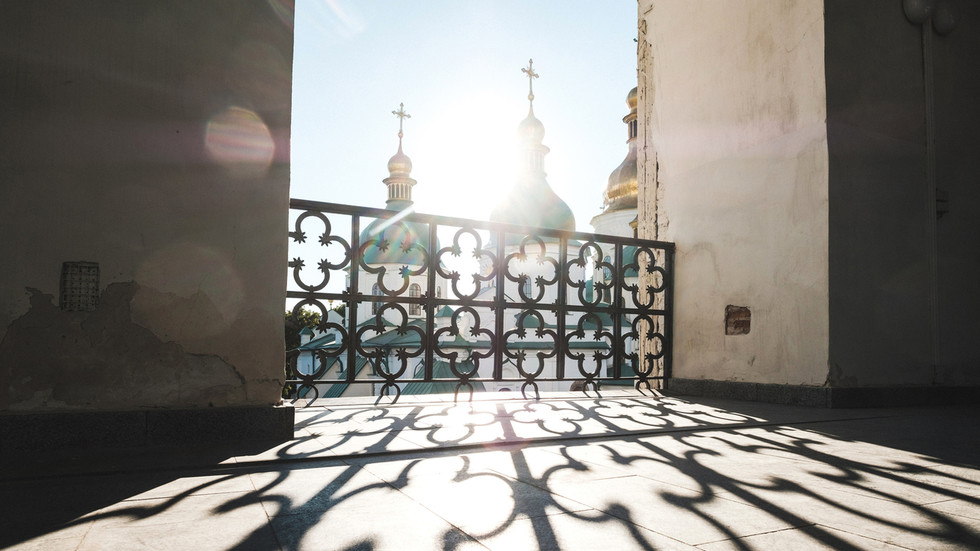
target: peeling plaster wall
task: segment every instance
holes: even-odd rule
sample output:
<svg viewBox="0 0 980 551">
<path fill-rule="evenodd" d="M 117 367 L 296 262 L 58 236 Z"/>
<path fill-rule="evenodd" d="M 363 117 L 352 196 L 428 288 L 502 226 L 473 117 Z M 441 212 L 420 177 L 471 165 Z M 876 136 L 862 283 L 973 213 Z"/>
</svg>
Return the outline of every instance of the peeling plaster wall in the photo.
<svg viewBox="0 0 980 551">
<path fill-rule="evenodd" d="M 153 0 L 65 2 L 0 1 L 0 241 L 0 410 L 35 411 L 70 408 L 95 410 L 276 404 L 280 398 L 284 360 L 282 321 L 285 281 L 293 17 L 274 2 L 157 2 Z M 60 270 L 64 261 L 99 262 L 101 299 L 95 312 L 64 312 L 58 308 Z"/>
<path fill-rule="evenodd" d="M 828 293 L 828 249 L 827 142 L 825 116 L 823 2 L 816 0 L 780 1 L 640 0 L 639 5 L 640 206 L 642 234 L 677 243 L 673 377 L 820 386 L 827 379 L 829 316 Z M 725 335 L 725 311 L 727 304 L 751 308 L 751 330 L 747 335 Z"/>
</svg>

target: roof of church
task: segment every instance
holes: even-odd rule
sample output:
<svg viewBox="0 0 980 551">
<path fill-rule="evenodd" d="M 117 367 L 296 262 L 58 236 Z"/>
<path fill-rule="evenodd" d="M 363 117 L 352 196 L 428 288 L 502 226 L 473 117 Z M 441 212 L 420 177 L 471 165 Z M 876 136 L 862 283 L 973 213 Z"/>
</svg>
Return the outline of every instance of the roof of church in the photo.
<svg viewBox="0 0 980 551">
<path fill-rule="evenodd" d="M 361 232 L 360 239 L 364 262 L 371 264 L 396 264 L 416 266 L 422 265 L 426 259 L 426 253 L 430 252 L 428 230 L 424 224 L 402 220 L 392 223 L 385 219 L 375 219 Z"/>
<path fill-rule="evenodd" d="M 314 350 L 326 348 L 336 348 L 340 346 L 340 342 L 336 342 L 336 336 L 333 334 L 328 334 L 314 339 L 309 342 L 298 347 L 297 350 L 304 351 Z"/>
<path fill-rule="evenodd" d="M 438 318 L 443 317 L 451 317 L 454 312 L 452 308 L 445 304 L 442 308 L 435 313 L 434 317 Z"/>
<path fill-rule="evenodd" d="M 442 382 L 432 381 L 434 382 L 416 381 L 408 382 L 402 389 L 402 393 L 411 395 L 426 394 L 451 393 L 457 390 L 457 378 L 450 368 L 449 362 L 443 361 L 433 361 L 433 378 L 440 379 L 454 379 L 454 381 Z M 457 363 L 457 370 L 464 373 L 474 370 L 472 361 L 465 360 Z M 472 381 L 471 384 L 474 391 L 485 391 L 486 389 L 483 383 L 479 381 Z M 415 377 L 422 378 L 421 370 L 416 370 Z"/>
</svg>

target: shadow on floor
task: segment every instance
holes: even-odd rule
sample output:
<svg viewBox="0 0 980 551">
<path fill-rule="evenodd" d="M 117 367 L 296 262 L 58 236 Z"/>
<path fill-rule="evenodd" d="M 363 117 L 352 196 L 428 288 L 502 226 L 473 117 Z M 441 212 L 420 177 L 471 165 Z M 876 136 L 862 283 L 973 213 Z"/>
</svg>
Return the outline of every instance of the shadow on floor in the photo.
<svg viewBox="0 0 980 551">
<path fill-rule="evenodd" d="M 616 549 L 763 549 L 813 546 L 842 549 L 947 547 L 980 549 L 980 477 L 977 470 L 978 448 L 971 430 L 980 420 L 979 408 L 833 411 L 716 401 L 687 401 L 674 398 L 622 397 L 554 401 L 342 407 L 307 411 L 297 417 L 298 440 L 263 450 L 235 450 L 211 456 L 212 468 L 192 471 L 144 472 L 5 481 L 0 487 L 5 503 L 18 503 L 13 531 L 5 529 L 0 545 L 10 545 L 36 537 L 77 541 L 81 550 L 131 542 L 134 535 L 156 534 L 174 545 L 197 543 L 220 533 L 213 548 L 228 549 Z M 222 457 L 238 457 L 237 464 L 215 465 Z"/>
</svg>

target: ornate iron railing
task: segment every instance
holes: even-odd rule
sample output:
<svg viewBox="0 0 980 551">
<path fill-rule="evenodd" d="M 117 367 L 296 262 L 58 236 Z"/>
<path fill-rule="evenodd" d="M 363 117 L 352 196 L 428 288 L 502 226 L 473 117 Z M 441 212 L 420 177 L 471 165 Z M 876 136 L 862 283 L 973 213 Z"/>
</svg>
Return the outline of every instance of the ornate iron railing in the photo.
<svg viewBox="0 0 980 551">
<path fill-rule="evenodd" d="M 525 398 L 530 387 L 538 397 L 541 390 L 598 389 L 600 384 L 633 384 L 638 388 L 663 387 L 670 373 L 674 247 L 672 243 L 550 229 L 521 227 L 473 220 L 293 199 L 291 205 L 290 283 L 286 293 L 294 314 L 305 308 L 321 312 L 317 331 L 288 353 L 287 388 L 293 398 L 335 396 L 344 393 L 380 395 L 453 391 L 486 389 L 509 390 L 518 384 Z M 317 258 L 315 266 L 303 258 Z"/>
</svg>

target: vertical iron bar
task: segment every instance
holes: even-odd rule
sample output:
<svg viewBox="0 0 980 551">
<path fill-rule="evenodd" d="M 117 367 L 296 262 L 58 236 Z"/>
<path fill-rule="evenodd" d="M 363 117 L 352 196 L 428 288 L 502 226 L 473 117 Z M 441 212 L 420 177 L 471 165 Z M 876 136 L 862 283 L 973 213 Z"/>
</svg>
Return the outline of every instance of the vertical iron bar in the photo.
<svg viewBox="0 0 980 551">
<path fill-rule="evenodd" d="M 491 236 L 495 231 L 497 235 L 496 244 L 496 287 L 494 313 L 494 320 L 495 332 L 494 337 L 497 341 L 494 352 L 493 381 L 500 381 L 503 377 L 503 349 L 506 345 L 506 341 L 503 337 L 504 295 L 505 270 L 504 247 L 505 231 L 491 228 Z"/>
<path fill-rule="evenodd" d="M 427 259 L 429 263 L 426 296 L 424 305 L 426 318 L 426 334 L 423 342 L 426 346 L 424 354 L 424 380 L 429 381 L 433 380 L 434 362 L 434 349 L 437 344 L 434 334 L 435 303 L 436 271 L 437 261 L 435 253 L 437 238 L 437 223 L 429 220 L 428 225 L 429 234 Z"/>
<path fill-rule="evenodd" d="M 357 328 L 357 315 L 359 279 L 360 249 L 359 236 L 360 216 L 356 214 L 351 214 L 351 246 L 350 285 L 348 289 L 347 313 L 348 323 L 348 349 L 347 353 L 348 363 L 346 374 L 346 381 L 349 385 L 354 381 L 356 368 Z"/>
<path fill-rule="evenodd" d="M 559 265 L 560 271 L 558 274 L 558 298 L 555 306 L 557 331 L 556 345 L 557 349 L 556 354 L 556 379 L 564 380 L 565 358 L 567 351 L 565 342 L 566 322 L 565 320 L 568 306 L 567 297 L 567 288 L 565 275 L 567 270 L 567 255 L 568 239 L 565 235 L 559 236 Z"/>
<path fill-rule="evenodd" d="M 616 380 L 621 379 L 621 367 L 622 355 L 620 352 L 621 316 L 623 306 L 624 308 L 623 288 L 625 284 L 625 274 L 622 243 L 614 243 L 614 268 L 615 272 L 614 283 L 615 287 L 614 291 L 612 309 L 612 321 L 613 325 L 612 329 L 613 337 L 612 347 L 613 357 L 612 356 L 613 376 Z"/>
<path fill-rule="evenodd" d="M 673 301 L 675 261 L 675 250 L 673 246 L 664 248 L 665 254 L 665 279 L 664 314 L 665 318 L 664 323 L 665 327 L 664 332 L 664 369 L 662 387 L 665 391 L 668 387 L 668 382 L 672 375 L 673 341 Z"/>
</svg>

